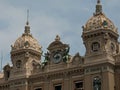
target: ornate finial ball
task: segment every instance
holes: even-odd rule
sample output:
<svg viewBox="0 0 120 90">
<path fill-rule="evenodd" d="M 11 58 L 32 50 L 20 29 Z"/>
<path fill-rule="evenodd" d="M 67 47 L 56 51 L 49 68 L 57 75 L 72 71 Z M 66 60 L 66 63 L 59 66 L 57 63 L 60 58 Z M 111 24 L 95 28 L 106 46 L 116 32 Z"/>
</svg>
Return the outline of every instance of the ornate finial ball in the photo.
<svg viewBox="0 0 120 90">
<path fill-rule="evenodd" d="M 27 20 L 26 25 L 29 25 L 29 22 Z"/>
<path fill-rule="evenodd" d="M 58 41 L 60 41 L 60 36 L 58 35 L 57 34 L 55 40 Z"/>
<path fill-rule="evenodd" d="M 97 3 L 100 3 L 100 0 L 98 0 Z"/>
</svg>

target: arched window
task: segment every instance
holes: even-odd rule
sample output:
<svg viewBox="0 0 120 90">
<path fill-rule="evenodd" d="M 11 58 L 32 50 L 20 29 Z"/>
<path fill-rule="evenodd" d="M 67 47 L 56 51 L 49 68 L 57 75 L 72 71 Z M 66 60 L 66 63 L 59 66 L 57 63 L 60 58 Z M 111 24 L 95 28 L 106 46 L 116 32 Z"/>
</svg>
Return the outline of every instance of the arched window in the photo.
<svg viewBox="0 0 120 90">
<path fill-rule="evenodd" d="M 16 66 L 17 68 L 21 68 L 22 63 L 21 60 L 17 60 L 19 61 L 16 61 Z"/>
<path fill-rule="evenodd" d="M 98 77 L 94 77 L 93 80 L 93 90 L 101 90 L 101 79 L 97 76 Z"/>
<path fill-rule="evenodd" d="M 10 71 L 8 70 L 9 71 L 5 71 L 5 80 L 8 80 L 10 76 Z"/>
<path fill-rule="evenodd" d="M 6 71 L 6 75 L 8 79 L 10 76 L 10 71 Z"/>
</svg>

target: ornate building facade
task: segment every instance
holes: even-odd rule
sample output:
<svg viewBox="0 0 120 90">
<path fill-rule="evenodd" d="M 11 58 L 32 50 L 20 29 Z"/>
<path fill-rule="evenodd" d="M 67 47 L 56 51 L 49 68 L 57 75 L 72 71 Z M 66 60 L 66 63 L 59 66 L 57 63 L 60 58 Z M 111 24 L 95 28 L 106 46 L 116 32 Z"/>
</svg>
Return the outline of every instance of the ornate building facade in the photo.
<svg viewBox="0 0 120 90">
<path fill-rule="evenodd" d="M 59 35 L 57 35 L 54 41 L 49 45 L 47 49 L 48 51 L 43 55 L 42 50 L 42 46 L 39 45 L 38 41 L 34 38 L 30 32 L 30 29 L 29 22 L 26 23 L 25 30 L 21 37 L 19 37 L 11 47 L 11 55 L 12 67 L 8 64 L 4 66 L 4 70 L 3 73 L 0 73 L 0 90 L 120 90 L 120 45 L 118 41 L 119 33 L 118 35 L 117 29 L 114 25 L 111 20 L 106 17 L 102 10 L 102 6 L 100 2 L 100 0 L 97 1 L 96 9 L 95 13 L 93 15 L 87 22 L 83 27 L 83 29 L 82 38 L 86 49 L 85 56 L 80 56 L 79 53 L 78 53 L 73 56 L 69 55 L 69 50 L 70 48 L 68 44 L 64 44 L 60 39 Z M 41 62 L 41 55 L 45 58 L 44 62 Z"/>
</svg>

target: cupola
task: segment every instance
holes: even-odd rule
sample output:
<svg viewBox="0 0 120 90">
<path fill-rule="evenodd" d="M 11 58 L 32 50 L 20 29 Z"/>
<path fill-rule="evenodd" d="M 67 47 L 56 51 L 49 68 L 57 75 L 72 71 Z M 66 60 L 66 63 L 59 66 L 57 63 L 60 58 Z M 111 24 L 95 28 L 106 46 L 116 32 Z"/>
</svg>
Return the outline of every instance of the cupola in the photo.
<svg viewBox="0 0 120 90">
<path fill-rule="evenodd" d="M 10 51 L 16 51 L 24 49 L 29 49 L 39 52 L 41 52 L 41 48 L 42 48 L 39 44 L 37 40 L 34 38 L 30 32 L 30 28 L 29 23 L 27 20 L 24 32 L 22 35 L 22 36 L 19 37 L 11 47 L 12 47 L 12 50 Z"/>
<path fill-rule="evenodd" d="M 112 30 L 113 32 L 118 33 L 117 30 L 117 29 L 113 23 L 110 19 L 106 17 L 102 10 L 102 6 L 100 0 L 98 0 L 97 3 L 95 13 L 93 15 L 87 22 L 83 27 L 83 33 L 85 33 L 98 30 L 104 30 L 102 29 L 107 30 Z"/>
</svg>

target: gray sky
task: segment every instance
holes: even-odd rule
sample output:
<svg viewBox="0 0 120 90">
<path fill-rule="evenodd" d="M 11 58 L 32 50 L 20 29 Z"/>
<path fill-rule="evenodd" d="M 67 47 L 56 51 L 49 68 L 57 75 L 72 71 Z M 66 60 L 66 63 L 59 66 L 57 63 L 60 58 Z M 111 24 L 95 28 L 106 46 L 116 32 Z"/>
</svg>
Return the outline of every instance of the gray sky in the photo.
<svg viewBox="0 0 120 90">
<path fill-rule="evenodd" d="M 30 15 L 29 20 L 31 28 L 31 32 L 34 37 L 38 40 L 40 44 L 43 48 L 41 49 L 46 53 L 46 49 L 50 43 L 54 40 L 56 35 L 60 35 L 61 39 L 64 43 L 69 44 L 71 48 L 70 50 L 70 54 L 73 55 L 77 53 L 78 52 L 83 56 L 85 52 L 85 50 L 82 39 L 81 38 L 82 32 L 82 28 L 81 28 L 93 14 L 95 11 L 95 7 L 97 0 L 0 0 L 0 48 L 0 53 L 2 50 L 3 54 L 3 65 L 8 64 L 6 63 L 11 61 L 10 57 L 11 45 L 14 43 L 17 38 L 21 36 L 24 31 L 24 27 L 26 22 L 27 13 L 27 9 L 29 9 Z M 101 2 L 103 6 L 103 11 L 107 17 L 111 19 L 114 23 L 116 27 L 120 30 L 120 0 L 101 0 Z"/>
</svg>

